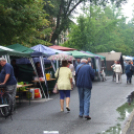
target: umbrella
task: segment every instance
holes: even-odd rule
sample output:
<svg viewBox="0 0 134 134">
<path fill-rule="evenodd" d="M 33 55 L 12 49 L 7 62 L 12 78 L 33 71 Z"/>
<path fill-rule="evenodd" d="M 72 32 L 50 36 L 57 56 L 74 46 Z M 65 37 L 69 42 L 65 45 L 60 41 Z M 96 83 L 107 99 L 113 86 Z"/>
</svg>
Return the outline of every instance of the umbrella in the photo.
<svg viewBox="0 0 134 134">
<path fill-rule="evenodd" d="M 71 61 L 76 59 L 73 57 L 73 56 L 65 54 L 55 54 L 57 55 L 53 55 L 49 57 L 48 56 L 48 60 L 58 60 L 65 61 L 63 60 Z"/>
</svg>

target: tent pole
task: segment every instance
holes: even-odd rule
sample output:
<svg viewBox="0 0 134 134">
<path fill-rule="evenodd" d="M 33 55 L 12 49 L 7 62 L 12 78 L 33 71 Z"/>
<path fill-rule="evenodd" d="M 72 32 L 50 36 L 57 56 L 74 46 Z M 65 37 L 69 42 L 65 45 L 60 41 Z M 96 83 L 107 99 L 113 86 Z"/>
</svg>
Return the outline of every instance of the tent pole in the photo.
<svg viewBox="0 0 134 134">
<path fill-rule="evenodd" d="M 46 96 L 44 92 L 43 88 L 41 84 L 41 82 L 38 75 L 35 65 L 32 58 L 29 58 L 29 62 L 30 61 L 33 68 L 37 77 L 42 91 L 45 98 L 46 100 Z"/>
<path fill-rule="evenodd" d="M 58 68 L 58 61 L 56 61 L 56 71 Z"/>
<path fill-rule="evenodd" d="M 44 60 L 42 56 L 40 56 L 40 60 L 42 69 L 43 75 L 45 82 L 45 86 L 46 84 L 48 99 L 49 97 L 49 95 L 47 82 L 45 72 L 45 67 Z"/>
<path fill-rule="evenodd" d="M 53 61 L 51 61 L 51 64 L 53 68 L 54 72 L 56 72 L 56 69 L 54 65 Z"/>
</svg>

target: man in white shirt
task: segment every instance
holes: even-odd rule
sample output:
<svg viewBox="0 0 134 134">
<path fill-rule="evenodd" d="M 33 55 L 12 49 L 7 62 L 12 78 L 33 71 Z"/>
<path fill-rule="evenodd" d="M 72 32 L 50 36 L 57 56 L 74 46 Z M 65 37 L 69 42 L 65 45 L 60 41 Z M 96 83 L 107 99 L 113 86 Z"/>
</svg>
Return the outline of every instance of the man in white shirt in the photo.
<svg viewBox="0 0 134 134">
<path fill-rule="evenodd" d="M 115 68 L 116 63 L 117 65 L 117 61 L 114 61 L 114 63 L 111 67 L 113 70 L 113 82 L 115 77 L 116 80 L 116 74 L 114 70 Z"/>
<path fill-rule="evenodd" d="M 119 82 L 121 83 L 121 77 L 122 71 L 122 67 L 119 63 L 115 65 L 114 69 L 116 76 L 116 83 L 120 83 Z"/>
</svg>

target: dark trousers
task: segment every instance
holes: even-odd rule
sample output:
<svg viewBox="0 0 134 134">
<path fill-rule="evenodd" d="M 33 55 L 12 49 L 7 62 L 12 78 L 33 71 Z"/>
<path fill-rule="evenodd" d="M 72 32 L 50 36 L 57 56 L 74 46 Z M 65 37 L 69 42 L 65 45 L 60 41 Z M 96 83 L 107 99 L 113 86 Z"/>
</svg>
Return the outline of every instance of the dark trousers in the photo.
<svg viewBox="0 0 134 134">
<path fill-rule="evenodd" d="M 127 77 L 127 83 L 131 83 L 132 75 L 128 73 L 127 75 L 126 73 Z"/>
<path fill-rule="evenodd" d="M 115 78 L 116 81 L 116 74 L 113 70 L 113 82 Z"/>
<path fill-rule="evenodd" d="M 15 99 L 16 93 L 17 85 L 10 85 L 12 86 L 7 86 L 7 91 L 11 98 L 11 102 L 10 102 L 12 109 L 12 113 L 14 110 L 15 103 Z"/>
</svg>

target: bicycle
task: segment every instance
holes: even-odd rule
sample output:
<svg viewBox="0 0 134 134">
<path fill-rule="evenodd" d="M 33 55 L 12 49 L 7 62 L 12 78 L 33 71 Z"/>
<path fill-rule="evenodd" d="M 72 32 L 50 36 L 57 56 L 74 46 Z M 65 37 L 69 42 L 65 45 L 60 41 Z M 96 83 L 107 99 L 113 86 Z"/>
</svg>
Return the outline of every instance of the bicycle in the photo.
<svg viewBox="0 0 134 134">
<path fill-rule="evenodd" d="M 9 117 L 7 116 L 11 115 L 12 111 L 12 106 L 11 104 L 12 100 L 11 102 L 11 97 L 8 91 L 7 92 L 5 86 L 1 87 L 3 86 L 0 86 L 0 114 L 4 117 Z"/>
</svg>

